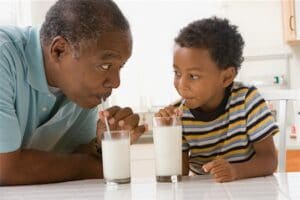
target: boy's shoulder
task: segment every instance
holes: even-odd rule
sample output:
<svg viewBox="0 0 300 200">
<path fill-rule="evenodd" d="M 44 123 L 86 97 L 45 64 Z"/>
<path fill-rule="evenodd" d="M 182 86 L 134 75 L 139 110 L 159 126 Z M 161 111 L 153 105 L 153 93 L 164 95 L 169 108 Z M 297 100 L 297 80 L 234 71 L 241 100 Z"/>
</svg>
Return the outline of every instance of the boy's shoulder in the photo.
<svg viewBox="0 0 300 200">
<path fill-rule="evenodd" d="M 235 81 L 237 82 L 233 82 L 230 92 L 229 98 L 230 100 L 229 104 L 235 104 L 239 102 L 242 103 L 242 102 L 246 103 L 246 101 L 251 101 L 255 99 L 259 99 L 262 98 L 257 88 L 253 85 L 251 85 L 246 83 Z"/>
<path fill-rule="evenodd" d="M 256 92 L 258 91 L 256 87 L 253 85 L 248 84 L 243 82 L 242 82 L 237 81 L 233 82 L 231 89 L 231 95 L 238 94 L 247 96 L 250 93 L 254 91 Z"/>
</svg>

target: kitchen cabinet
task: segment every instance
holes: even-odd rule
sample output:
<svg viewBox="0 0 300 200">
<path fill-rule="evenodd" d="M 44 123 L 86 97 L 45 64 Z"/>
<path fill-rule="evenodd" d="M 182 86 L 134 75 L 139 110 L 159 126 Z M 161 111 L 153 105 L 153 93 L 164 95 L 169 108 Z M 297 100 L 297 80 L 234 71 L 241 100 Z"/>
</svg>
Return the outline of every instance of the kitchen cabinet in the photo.
<svg viewBox="0 0 300 200">
<path fill-rule="evenodd" d="M 283 27 L 284 37 L 285 41 L 290 44 L 300 44 L 300 1 L 298 0 L 281 0 L 282 8 Z"/>
</svg>

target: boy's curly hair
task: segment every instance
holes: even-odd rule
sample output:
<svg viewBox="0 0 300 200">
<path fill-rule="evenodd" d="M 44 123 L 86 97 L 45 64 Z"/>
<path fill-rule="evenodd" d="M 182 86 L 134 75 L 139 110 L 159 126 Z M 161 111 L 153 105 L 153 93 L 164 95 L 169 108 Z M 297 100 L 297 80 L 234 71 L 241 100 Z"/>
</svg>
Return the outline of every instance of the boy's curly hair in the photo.
<svg viewBox="0 0 300 200">
<path fill-rule="evenodd" d="M 244 41 L 241 35 L 238 31 L 236 25 L 231 25 L 227 19 L 223 19 L 215 17 L 211 17 L 192 22 L 182 29 L 179 34 L 175 39 L 175 42 L 182 47 L 186 47 L 206 49 L 208 50 L 211 57 L 217 64 L 220 69 L 225 69 L 229 67 L 234 67 L 238 71 L 244 59 L 243 54 Z"/>
</svg>

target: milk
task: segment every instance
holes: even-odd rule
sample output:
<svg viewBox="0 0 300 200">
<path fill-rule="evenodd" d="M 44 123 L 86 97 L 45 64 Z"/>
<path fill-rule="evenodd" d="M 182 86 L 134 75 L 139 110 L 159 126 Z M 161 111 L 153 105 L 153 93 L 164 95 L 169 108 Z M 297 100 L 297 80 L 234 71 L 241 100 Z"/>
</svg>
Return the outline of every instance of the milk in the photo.
<svg viewBox="0 0 300 200">
<path fill-rule="evenodd" d="M 178 125 L 179 126 L 169 126 L 153 127 L 153 135 L 155 154 L 155 158 L 156 176 L 165 176 L 182 175 L 182 127 Z"/>
<path fill-rule="evenodd" d="M 127 136 L 127 138 L 114 139 L 110 140 L 102 140 L 102 150 L 103 168 L 104 178 L 107 180 L 125 179 L 130 177 L 130 140 Z"/>
</svg>

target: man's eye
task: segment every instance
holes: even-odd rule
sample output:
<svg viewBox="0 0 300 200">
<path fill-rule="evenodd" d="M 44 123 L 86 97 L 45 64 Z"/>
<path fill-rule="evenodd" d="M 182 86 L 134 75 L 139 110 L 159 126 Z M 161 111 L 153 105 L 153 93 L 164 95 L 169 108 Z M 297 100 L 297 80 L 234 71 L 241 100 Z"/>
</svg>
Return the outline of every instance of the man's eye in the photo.
<svg viewBox="0 0 300 200">
<path fill-rule="evenodd" d="M 199 76 L 197 75 L 192 75 L 191 73 L 190 78 L 193 80 L 199 79 Z"/>
<path fill-rule="evenodd" d="M 103 65 L 98 65 L 100 66 L 96 67 L 103 71 L 105 71 L 109 70 L 112 66 L 111 64 L 101 64 Z"/>
</svg>

